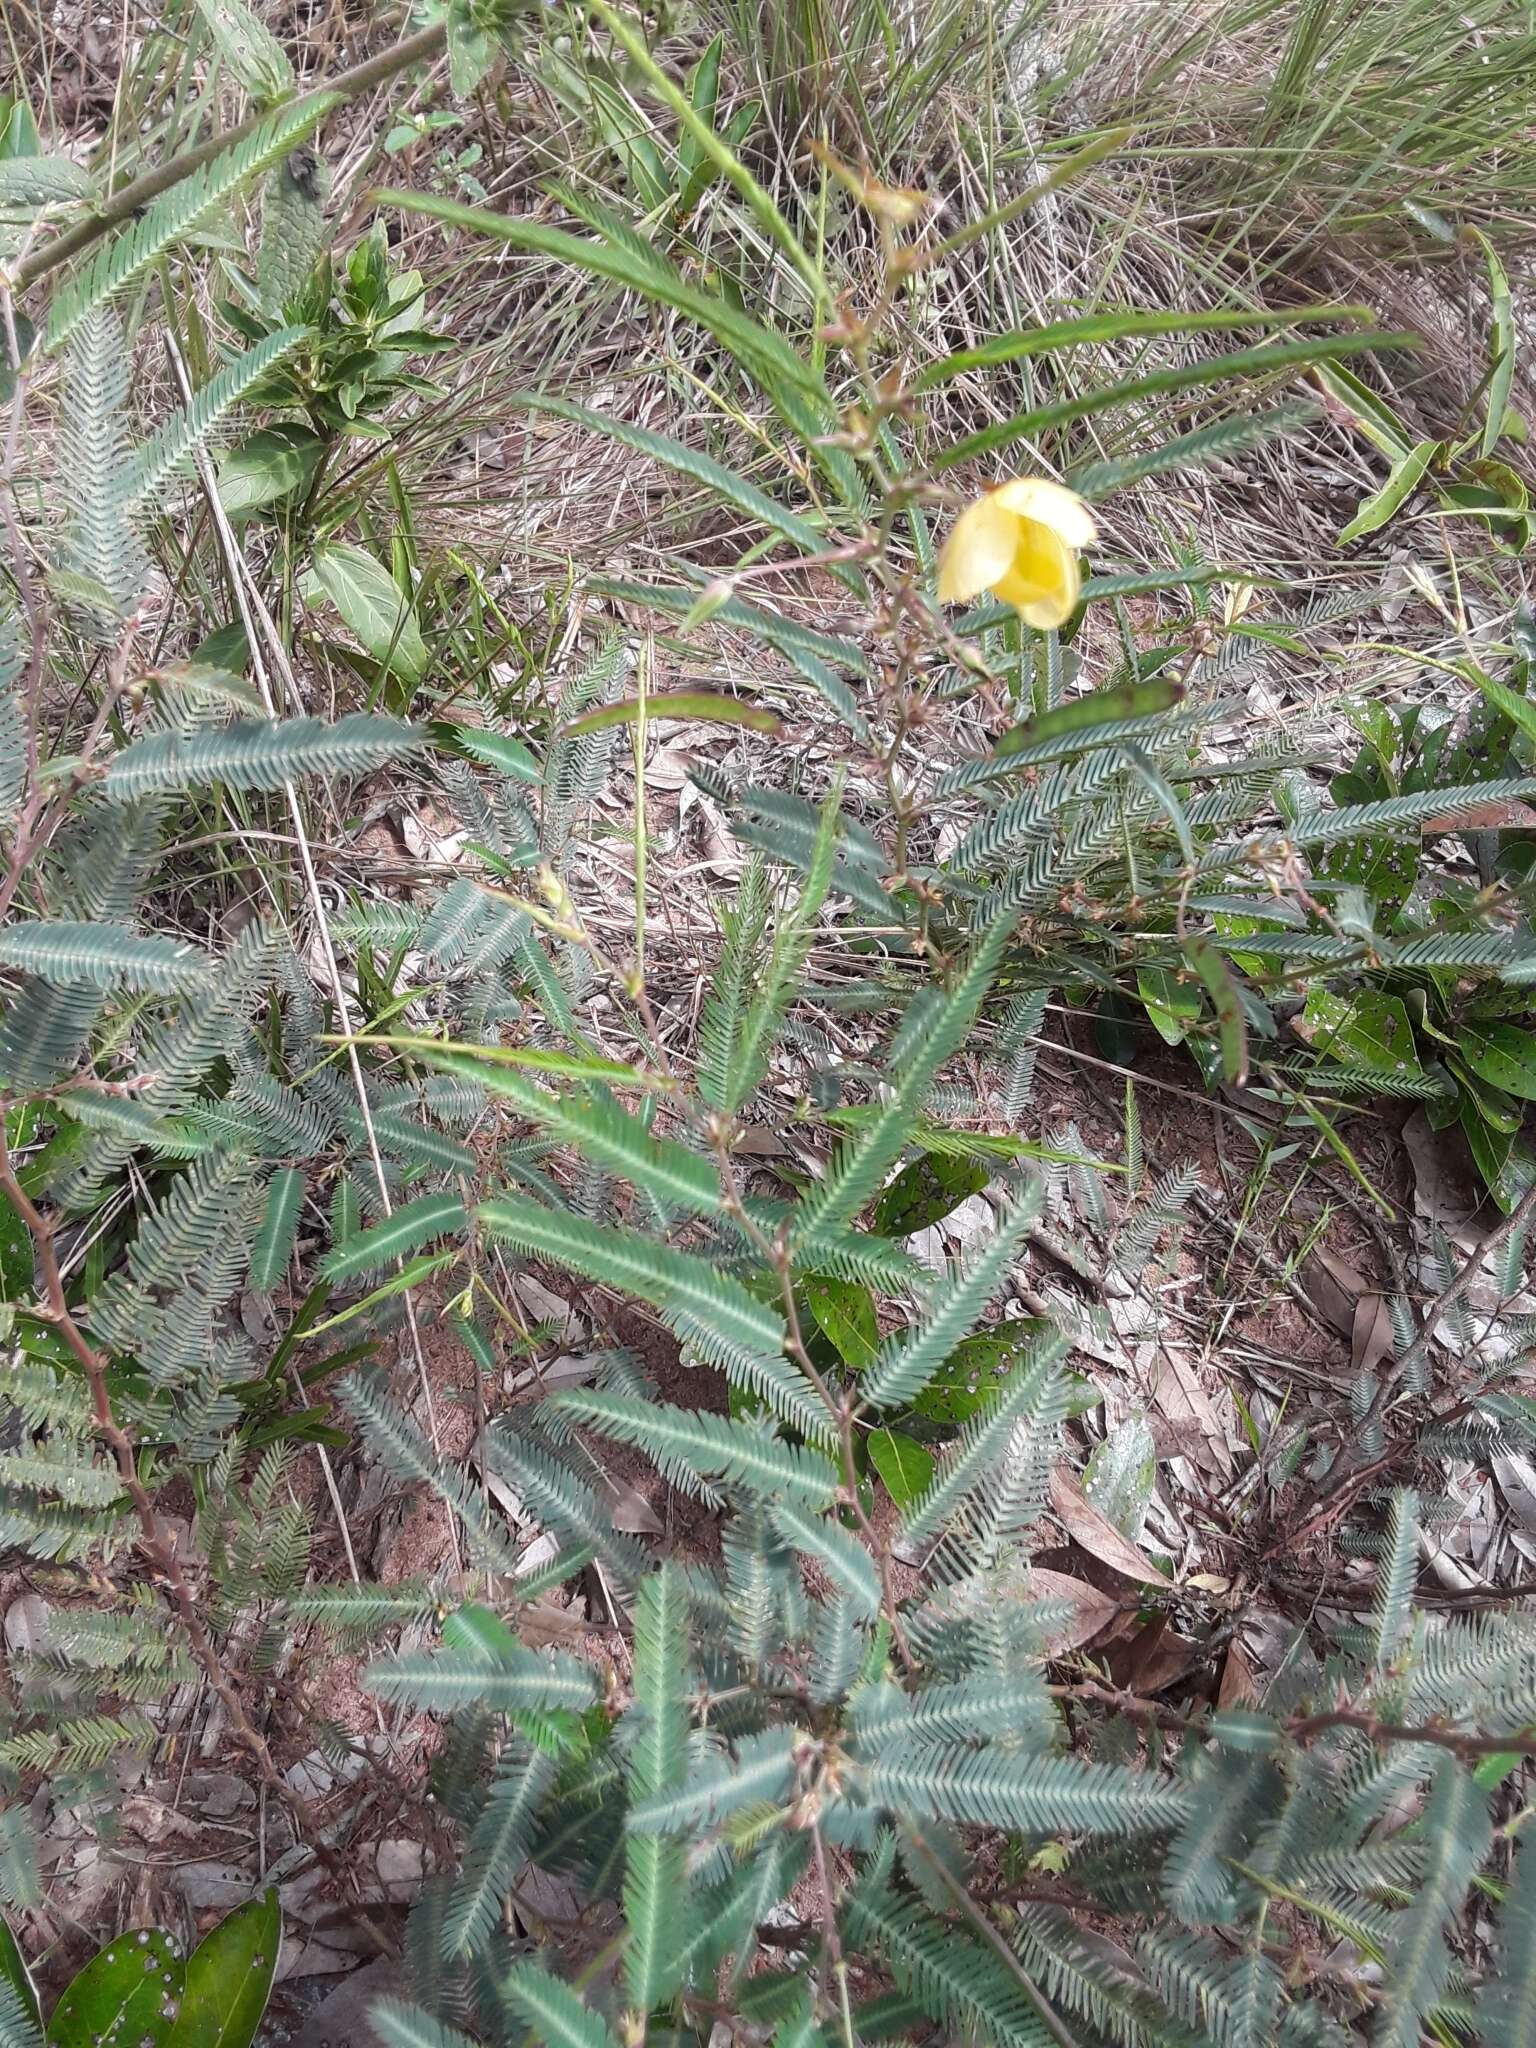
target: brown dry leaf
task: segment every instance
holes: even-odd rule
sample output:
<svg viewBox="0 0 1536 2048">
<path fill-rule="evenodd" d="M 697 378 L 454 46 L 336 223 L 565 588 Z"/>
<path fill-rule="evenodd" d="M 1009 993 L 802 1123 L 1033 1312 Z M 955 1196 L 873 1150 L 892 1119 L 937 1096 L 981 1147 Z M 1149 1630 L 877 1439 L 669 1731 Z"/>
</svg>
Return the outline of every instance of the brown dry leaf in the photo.
<svg viewBox="0 0 1536 2048">
<path fill-rule="evenodd" d="M 1175 1349 L 1166 1347 L 1162 1351 L 1163 1368 L 1154 1391 L 1156 1406 L 1178 1433 L 1177 1454 L 1190 1457 L 1207 1471 L 1226 1479 L 1232 1472 L 1230 1447 L 1221 1420 L 1190 1362 Z"/>
<path fill-rule="evenodd" d="M 1169 1582 L 1166 1576 L 1087 1499 L 1077 1481 L 1062 1466 L 1057 1466 L 1050 1477 L 1051 1506 L 1072 1540 L 1107 1567 L 1126 1578 L 1167 1589 Z"/>
<path fill-rule="evenodd" d="M 568 1646 L 585 1640 L 590 1633 L 589 1626 L 580 1618 L 546 1598 L 540 1598 L 522 1609 L 518 1617 L 517 1627 L 520 1640 L 532 1647 Z"/>
<path fill-rule="evenodd" d="M 1165 1614 L 1147 1622 L 1127 1644 L 1119 1647 L 1109 1661 L 1111 1673 L 1117 1685 L 1134 1694 L 1150 1698 L 1189 1674 L 1203 1660 L 1195 1644 L 1174 1632 Z"/>
<path fill-rule="evenodd" d="M 1234 1708 L 1257 1706 L 1259 1698 L 1257 1685 L 1252 1668 L 1240 1641 L 1235 1636 L 1229 1646 L 1217 1695 L 1218 1711 Z"/>
<path fill-rule="evenodd" d="M 1361 1298 L 1371 1292 L 1371 1284 L 1348 1262 L 1320 1246 L 1313 1250 L 1303 1265 L 1301 1277 L 1306 1290 L 1321 1315 L 1341 1336 L 1352 1337 L 1355 1316 Z"/>
<path fill-rule="evenodd" d="M 1364 1294 L 1359 1299 L 1354 1314 L 1351 1333 L 1352 1363 L 1357 1371 L 1371 1372 L 1394 1351 L 1394 1335 L 1386 1297 L 1379 1294 Z"/>
<path fill-rule="evenodd" d="M 664 1533 L 664 1525 L 643 1493 L 631 1486 L 622 1490 L 615 1499 L 611 1513 L 613 1528 L 624 1533 L 658 1535 Z"/>
<path fill-rule="evenodd" d="M 1421 829 L 1423 837 L 1467 830 L 1527 830 L 1536 825 L 1536 810 L 1517 800 L 1486 802 L 1424 820 Z"/>
<path fill-rule="evenodd" d="M 1093 1640 L 1115 1617 L 1118 1611 L 1116 1603 L 1111 1597 L 1081 1579 L 1048 1568 L 1032 1567 L 1030 1577 L 1031 1591 L 1041 1600 L 1070 1600 L 1076 1613 L 1048 1638 L 1045 1646 L 1048 1656 L 1058 1657 Z"/>
</svg>

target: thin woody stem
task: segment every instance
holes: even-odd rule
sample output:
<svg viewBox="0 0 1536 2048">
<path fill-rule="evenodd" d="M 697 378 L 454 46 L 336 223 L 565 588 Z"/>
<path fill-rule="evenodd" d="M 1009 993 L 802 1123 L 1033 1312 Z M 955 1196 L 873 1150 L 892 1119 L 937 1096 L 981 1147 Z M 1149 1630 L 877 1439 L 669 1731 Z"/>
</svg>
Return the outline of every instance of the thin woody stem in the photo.
<svg viewBox="0 0 1536 2048">
<path fill-rule="evenodd" d="M 264 108 L 253 111 L 246 119 L 147 172 L 116 191 L 87 218 L 43 246 L 18 264 L 10 282 L 15 290 L 24 290 L 136 214 L 155 198 L 250 135 L 273 110 Z M 292 103 L 296 108 L 317 100 L 358 98 L 412 64 L 436 58 L 446 38 L 446 20 L 441 20 L 356 65 Z"/>
</svg>

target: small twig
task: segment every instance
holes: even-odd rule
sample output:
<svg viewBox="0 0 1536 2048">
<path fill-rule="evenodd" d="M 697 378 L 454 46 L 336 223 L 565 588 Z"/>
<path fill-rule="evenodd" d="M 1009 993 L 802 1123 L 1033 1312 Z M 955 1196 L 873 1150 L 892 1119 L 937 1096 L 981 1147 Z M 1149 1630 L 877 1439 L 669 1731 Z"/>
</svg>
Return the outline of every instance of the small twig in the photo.
<svg viewBox="0 0 1536 2048">
<path fill-rule="evenodd" d="M 1350 1708 L 1340 1708 L 1313 1715 L 1295 1717 L 1281 1724 L 1288 1738 L 1303 1745 L 1336 1728 L 1356 1730 L 1375 1742 L 1424 1744 L 1444 1749 L 1468 1761 L 1506 1753 L 1536 1758 L 1536 1729 L 1484 1737 L 1433 1724 L 1409 1725 L 1386 1721 L 1369 1712 Z M 1053 1698 L 1092 1700 L 1110 1707 L 1133 1721 L 1171 1733 L 1204 1737 L 1212 1734 L 1209 1724 L 1094 1680 L 1047 1687 Z"/>
</svg>

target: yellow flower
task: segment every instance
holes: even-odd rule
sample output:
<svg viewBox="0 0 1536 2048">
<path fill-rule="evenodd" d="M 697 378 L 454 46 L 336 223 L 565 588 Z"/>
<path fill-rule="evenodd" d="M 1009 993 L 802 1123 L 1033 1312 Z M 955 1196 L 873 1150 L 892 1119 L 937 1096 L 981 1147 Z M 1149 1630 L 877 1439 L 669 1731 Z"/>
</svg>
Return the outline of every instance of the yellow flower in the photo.
<svg viewBox="0 0 1536 2048">
<path fill-rule="evenodd" d="M 1017 607 L 1026 623 L 1038 629 L 1059 628 L 1077 606 L 1081 581 L 1076 551 L 1094 541 L 1097 532 L 1086 503 L 1071 490 L 1044 478 L 1026 478 L 1009 481 L 989 492 L 962 512 L 941 553 L 937 595 L 942 603 L 966 601 L 984 590 Z"/>
</svg>

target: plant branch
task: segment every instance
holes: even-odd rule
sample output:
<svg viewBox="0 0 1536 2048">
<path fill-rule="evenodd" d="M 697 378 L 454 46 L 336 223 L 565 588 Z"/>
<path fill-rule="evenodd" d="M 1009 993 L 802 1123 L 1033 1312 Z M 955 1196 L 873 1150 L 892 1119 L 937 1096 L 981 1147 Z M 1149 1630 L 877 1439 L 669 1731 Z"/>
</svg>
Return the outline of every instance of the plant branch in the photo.
<svg viewBox="0 0 1536 2048">
<path fill-rule="evenodd" d="M 144 173 L 109 196 L 93 213 L 19 263 L 11 279 L 14 290 L 26 289 L 134 215 L 167 190 L 246 138 L 273 111 L 269 106 L 255 110 L 242 121 Z M 443 19 L 363 61 L 299 98 L 297 105 L 321 100 L 358 98 L 413 64 L 436 58 L 444 43 L 447 23 Z"/>
</svg>

